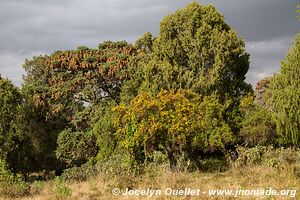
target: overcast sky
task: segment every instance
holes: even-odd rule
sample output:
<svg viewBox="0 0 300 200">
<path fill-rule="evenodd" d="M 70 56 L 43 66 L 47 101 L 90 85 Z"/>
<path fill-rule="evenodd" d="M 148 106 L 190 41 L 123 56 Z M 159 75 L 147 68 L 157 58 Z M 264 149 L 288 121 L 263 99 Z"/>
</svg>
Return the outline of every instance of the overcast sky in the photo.
<svg viewBox="0 0 300 200">
<path fill-rule="evenodd" d="M 100 43 L 106 40 L 124 40 L 133 42 L 144 33 L 150 31 L 155 37 L 159 30 L 159 23 L 164 16 L 181 8 L 192 0 L 0 0 L 0 74 L 11 79 L 17 86 L 21 85 L 24 72 L 22 68 L 25 58 L 30 58 L 35 55 L 49 54 L 56 50 L 74 49 L 82 45 L 94 48 Z M 296 6 L 300 0 L 198 0 L 202 4 L 213 4 L 225 17 L 226 22 L 233 27 L 246 42 L 247 50 L 250 54 L 250 67 L 247 77 L 247 81 L 254 84 L 263 77 L 271 75 L 279 69 L 281 61 L 284 57 L 294 37 L 299 30 L 300 23 L 297 19 Z"/>
</svg>

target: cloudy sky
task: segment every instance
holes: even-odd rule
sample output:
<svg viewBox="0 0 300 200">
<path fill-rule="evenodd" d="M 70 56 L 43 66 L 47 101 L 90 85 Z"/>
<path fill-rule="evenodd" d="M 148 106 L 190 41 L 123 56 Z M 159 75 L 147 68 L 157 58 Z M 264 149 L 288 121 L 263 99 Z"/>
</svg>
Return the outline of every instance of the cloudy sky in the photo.
<svg viewBox="0 0 300 200">
<path fill-rule="evenodd" d="M 133 42 L 144 33 L 148 31 L 155 35 L 159 32 L 159 21 L 166 15 L 188 4 L 192 0 L 0 0 L 0 74 L 11 79 L 16 85 L 21 86 L 23 70 L 22 65 L 26 58 L 30 58 L 35 55 L 49 54 L 56 50 L 74 49 L 82 45 L 94 48 L 100 43 L 106 40 L 124 40 Z M 270 75 L 279 70 L 280 62 L 284 57 L 294 37 L 299 30 L 300 23 L 297 19 L 296 6 L 300 0 L 198 0 L 202 4 L 213 4 L 225 17 L 226 22 L 234 28 L 246 41 L 247 49 L 251 56 L 250 62 L 250 69 L 247 75 L 247 81 L 254 84 L 263 77 Z"/>
</svg>

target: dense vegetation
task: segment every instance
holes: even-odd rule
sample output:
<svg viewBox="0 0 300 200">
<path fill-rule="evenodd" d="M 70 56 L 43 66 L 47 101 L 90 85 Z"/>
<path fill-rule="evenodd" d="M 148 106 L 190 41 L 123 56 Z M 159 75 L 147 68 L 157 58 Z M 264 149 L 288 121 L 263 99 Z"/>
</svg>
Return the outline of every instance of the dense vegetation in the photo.
<svg viewBox="0 0 300 200">
<path fill-rule="evenodd" d="M 22 88 L 16 88 L 9 79 L 0 78 L 0 182 L 12 183 L 21 182 L 18 174 L 22 174 L 26 181 L 33 172 L 53 172 L 57 175 L 65 175 L 80 168 L 99 166 L 112 171 L 128 167 L 132 173 L 142 173 L 152 164 L 157 162 L 157 153 L 166 158 L 172 170 L 181 170 L 183 160 L 190 170 L 204 170 L 201 161 L 205 158 L 225 158 L 230 154 L 232 159 L 243 159 L 240 155 L 241 150 L 251 147 L 266 147 L 270 145 L 276 148 L 297 148 L 300 144 L 300 37 L 299 33 L 282 64 L 280 72 L 272 77 L 261 81 L 254 92 L 251 86 L 244 81 L 249 67 L 249 55 L 246 51 L 243 39 L 224 21 L 224 17 L 212 6 L 203 6 L 193 2 L 186 7 L 165 17 L 161 22 L 158 36 L 154 37 L 148 32 L 134 43 L 103 41 L 96 50 L 81 46 L 77 50 L 57 51 L 49 55 L 41 55 L 25 61 L 24 67 L 26 74 Z"/>
</svg>

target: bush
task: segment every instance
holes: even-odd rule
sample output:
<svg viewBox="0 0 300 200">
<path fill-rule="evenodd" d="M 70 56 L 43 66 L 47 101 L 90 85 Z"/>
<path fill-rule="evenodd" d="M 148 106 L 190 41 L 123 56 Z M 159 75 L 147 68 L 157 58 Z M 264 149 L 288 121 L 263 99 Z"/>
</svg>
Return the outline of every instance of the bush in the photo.
<svg viewBox="0 0 300 200">
<path fill-rule="evenodd" d="M 125 153 L 121 153 L 113 155 L 105 161 L 97 163 L 99 164 L 99 173 L 101 173 L 106 179 L 111 180 L 116 180 L 115 187 L 122 188 L 126 188 L 133 187 L 133 186 L 136 181 L 136 179 L 137 175 L 141 174 L 142 170 L 142 166 L 136 163 L 133 158 L 129 155 Z"/>
<path fill-rule="evenodd" d="M 298 163 L 300 164 L 300 151 L 290 148 L 285 149 L 283 148 L 274 149 L 273 147 L 268 147 L 262 156 L 262 164 L 266 166 L 274 167 L 278 169 L 280 169 L 287 165 L 290 165 Z"/>
<path fill-rule="evenodd" d="M 9 170 L 5 161 L 1 160 L 0 161 L 0 195 L 2 195 L 8 197 L 18 197 L 23 196 L 29 194 L 29 185 L 25 183 L 22 179 L 18 177 Z"/>
<path fill-rule="evenodd" d="M 86 163 L 78 167 L 74 167 L 67 169 L 66 168 L 60 178 L 65 181 L 85 181 L 92 177 L 96 176 L 98 174 L 99 170 L 97 165 L 91 165 L 90 163 Z"/>
<path fill-rule="evenodd" d="M 57 142 L 58 146 L 56 151 L 56 155 L 58 159 L 66 163 L 68 167 L 78 166 L 85 163 L 92 157 L 96 156 L 97 152 L 97 150 L 96 139 L 92 133 L 93 132 L 74 132 L 70 129 L 66 129 L 59 134 Z"/>
<path fill-rule="evenodd" d="M 229 155 L 229 161 L 233 167 L 239 167 L 245 165 L 251 165 L 260 164 L 262 155 L 265 151 L 266 147 L 262 146 L 255 146 L 257 147 L 250 148 L 242 147 L 238 147 L 236 150 L 236 152 L 231 152 L 227 155 Z"/>
<path fill-rule="evenodd" d="M 286 167 L 287 166 L 295 165 L 295 166 L 300 164 L 300 152 L 298 149 L 286 148 L 288 149 L 280 148 L 273 148 L 273 146 L 267 146 L 269 147 L 261 146 L 255 146 L 257 147 L 250 148 L 242 147 L 238 147 L 235 152 L 227 152 L 227 157 L 230 164 L 234 167 L 238 167 L 250 165 L 260 165 L 269 167 L 273 167 L 277 169 L 282 169 Z"/>
</svg>

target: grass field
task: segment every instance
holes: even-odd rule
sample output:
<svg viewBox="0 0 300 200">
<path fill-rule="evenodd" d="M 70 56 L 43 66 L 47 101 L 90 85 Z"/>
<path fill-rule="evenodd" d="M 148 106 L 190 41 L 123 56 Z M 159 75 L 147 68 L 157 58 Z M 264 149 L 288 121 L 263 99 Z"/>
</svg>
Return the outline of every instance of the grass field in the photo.
<svg viewBox="0 0 300 200">
<path fill-rule="evenodd" d="M 178 162 L 177 171 L 170 170 L 167 160 L 163 159 L 162 154 L 157 154 L 157 159 L 141 168 L 143 171 L 134 172 L 133 168 L 125 165 L 115 157 L 101 165 L 96 165 L 98 168 L 81 167 L 68 170 L 60 177 L 55 177 L 51 179 L 43 181 L 32 181 L 26 183 L 23 181 L 0 185 L 0 199 L 11 200 L 93 200 L 102 199 L 106 200 L 149 199 L 157 200 L 170 199 L 178 200 L 189 199 L 282 199 L 300 199 L 299 190 L 300 192 L 300 151 L 293 149 L 277 149 L 262 147 L 255 147 L 250 149 L 242 148 L 238 149 L 238 156 L 233 159 L 227 157 L 222 159 L 218 158 L 212 158 L 202 159 L 202 169 L 200 172 L 195 170 L 190 163 L 183 160 Z M 278 195 L 271 195 L 271 192 L 278 192 Z M 94 174 L 92 169 L 98 169 Z M 122 195 L 128 191 L 129 195 Z"/>
<path fill-rule="evenodd" d="M 139 177 L 134 177 L 112 178 L 106 175 L 99 175 L 82 182 L 62 182 L 55 180 L 51 180 L 43 182 L 36 182 L 32 183 L 30 194 L 24 197 L 12 198 L 12 199 L 33 200 L 44 200 L 67 199 L 73 200 L 94 199 L 172 199 L 289 199 L 295 195 L 294 199 L 300 199 L 299 195 L 290 193 L 286 196 L 250 196 L 242 195 L 237 197 L 220 195 L 221 196 L 210 196 L 201 192 L 199 196 L 183 195 L 172 195 L 168 196 L 164 194 L 165 189 L 169 188 L 174 189 L 182 189 L 186 188 L 199 189 L 204 192 L 210 190 L 236 190 L 237 188 L 250 190 L 259 189 L 294 190 L 300 191 L 300 178 L 295 175 L 295 166 L 287 167 L 279 170 L 271 167 L 255 166 L 247 166 L 239 168 L 232 168 L 222 172 L 172 172 L 165 166 L 161 166 L 152 172 Z M 145 190 L 148 188 L 160 190 L 162 191 L 161 195 L 146 196 L 136 195 L 131 196 L 119 195 L 113 195 L 111 191 L 115 188 L 120 188 L 121 192 L 125 192 L 126 188 Z M 2 199 L 10 199 L 7 197 L 2 197 Z"/>
</svg>

